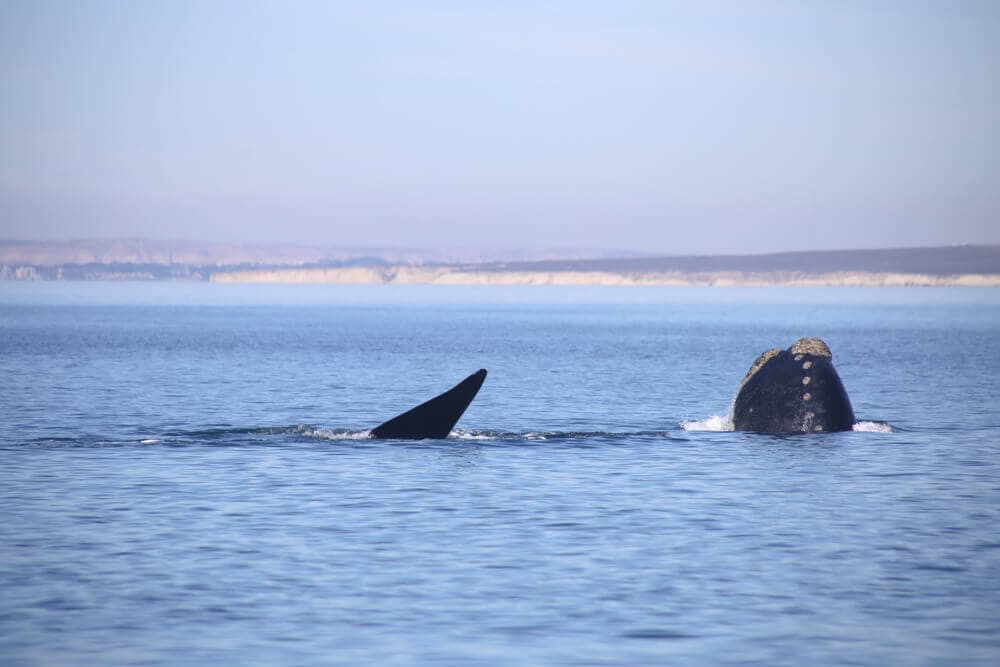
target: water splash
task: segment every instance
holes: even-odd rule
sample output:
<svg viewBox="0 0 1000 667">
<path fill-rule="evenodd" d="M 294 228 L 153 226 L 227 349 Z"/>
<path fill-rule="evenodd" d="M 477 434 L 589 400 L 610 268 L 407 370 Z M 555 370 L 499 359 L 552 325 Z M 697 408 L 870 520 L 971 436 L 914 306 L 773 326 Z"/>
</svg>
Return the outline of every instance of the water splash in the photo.
<svg viewBox="0 0 1000 667">
<path fill-rule="evenodd" d="M 497 439 L 496 434 L 484 431 L 471 431 L 463 429 L 455 429 L 450 432 L 448 437 L 462 440 L 477 441 L 492 440 Z"/>
<path fill-rule="evenodd" d="M 318 428 L 306 425 L 299 425 L 292 430 L 293 433 L 302 435 L 312 438 L 337 441 L 342 440 L 363 440 L 371 438 L 371 430 L 326 429 L 322 428 Z"/>
<path fill-rule="evenodd" d="M 717 432 L 734 431 L 734 426 L 731 416 L 724 416 L 714 415 L 701 420 L 693 420 L 685 421 L 680 424 L 681 428 L 686 431 L 704 431 Z"/>
<path fill-rule="evenodd" d="M 701 420 L 691 420 L 682 422 L 680 426 L 683 430 L 695 432 L 701 431 L 706 432 L 716 432 L 735 431 L 732 416 L 721 416 L 715 415 Z M 887 422 L 865 421 L 859 421 L 851 428 L 855 432 L 886 433 L 894 432 L 892 428 Z"/>
<path fill-rule="evenodd" d="M 887 422 L 864 421 L 857 421 L 854 425 L 852 430 L 856 432 L 889 433 L 893 432 L 892 428 Z"/>
</svg>

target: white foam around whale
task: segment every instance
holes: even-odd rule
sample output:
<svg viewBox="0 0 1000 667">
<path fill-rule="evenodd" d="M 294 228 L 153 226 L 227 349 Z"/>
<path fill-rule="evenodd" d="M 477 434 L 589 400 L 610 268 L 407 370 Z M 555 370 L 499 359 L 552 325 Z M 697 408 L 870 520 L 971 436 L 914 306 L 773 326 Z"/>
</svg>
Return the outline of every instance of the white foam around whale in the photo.
<svg viewBox="0 0 1000 667">
<path fill-rule="evenodd" d="M 860 421 L 855 423 L 852 430 L 856 432 L 892 433 L 892 428 L 888 423 L 882 422 L 864 421 Z"/>
<path fill-rule="evenodd" d="M 681 423 L 681 428 L 686 431 L 702 431 L 717 432 L 734 431 L 734 426 L 731 416 L 721 416 L 715 415 L 704 419 L 685 421 Z M 860 421 L 854 424 L 852 430 L 856 432 L 885 433 L 891 433 L 892 429 L 890 425 L 884 422 Z"/>
<path fill-rule="evenodd" d="M 489 433 L 469 431 L 462 429 L 455 429 L 450 432 L 448 437 L 464 440 L 478 440 L 482 441 L 495 439 L 495 436 Z"/>
<path fill-rule="evenodd" d="M 316 428 L 303 425 L 296 428 L 295 431 L 309 437 L 328 440 L 362 440 L 370 438 L 371 430 L 354 431 L 336 430 Z"/>
<path fill-rule="evenodd" d="M 688 431 L 708 431 L 717 432 L 734 431 L 734 426 L 731 416 L 724 416 L 714 415 L 705 419 L 684 421 L 680 425 L 683 430 Z"/>
</svg>

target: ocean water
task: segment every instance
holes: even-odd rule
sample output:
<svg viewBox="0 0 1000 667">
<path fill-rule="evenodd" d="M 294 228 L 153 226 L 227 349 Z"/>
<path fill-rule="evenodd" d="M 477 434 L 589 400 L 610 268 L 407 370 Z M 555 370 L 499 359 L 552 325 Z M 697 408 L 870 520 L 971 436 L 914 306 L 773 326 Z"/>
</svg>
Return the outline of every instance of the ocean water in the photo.
<svg viewBox="0 0 1000 667">
<path fill-rule="evenodd" d="M 712 665 L 997 665 L 1000 656 L 1000 291 L 951 289 L 529 288 L 267 287 L 182 284 L 0 283 L 0 663 L 7 665 L 164 665 L 245 664 Z M 741 378 L 758 353 L 806 335 L 825 338 L 863 426 L 851 433 L 772 436 L 726 431 L 726 414 Z M 448 388 L 481 366 L 491 371 L 481 391 L 449 439 L 408 443 L 368 440 L 365 430 Z"/>
</svg>

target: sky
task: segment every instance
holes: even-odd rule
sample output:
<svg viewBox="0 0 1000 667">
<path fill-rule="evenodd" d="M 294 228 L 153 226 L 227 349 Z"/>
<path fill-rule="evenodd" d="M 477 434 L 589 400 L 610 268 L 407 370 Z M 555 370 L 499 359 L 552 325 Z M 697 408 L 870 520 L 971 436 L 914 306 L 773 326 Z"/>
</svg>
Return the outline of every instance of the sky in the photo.
<svg viewBox="0 0 1000 667">
<path fill-rule="evenodd" d="M 142 238 L 442 248 L 596 248 L 667 254 L 730 253 L 1000 242 L 1000 2 L 925 1 L 649 2 L 378 2 L 135 2 L 7 0 L 0 4 L 0 239 Z"/>
</svg>

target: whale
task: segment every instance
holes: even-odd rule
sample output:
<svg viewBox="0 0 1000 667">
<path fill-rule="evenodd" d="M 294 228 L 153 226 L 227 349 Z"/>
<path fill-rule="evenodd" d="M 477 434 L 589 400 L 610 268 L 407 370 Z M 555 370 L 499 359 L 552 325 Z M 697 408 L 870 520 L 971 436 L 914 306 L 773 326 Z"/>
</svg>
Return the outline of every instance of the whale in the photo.
<svg viewBox="0 0 1000 667">
<path fill-rule="evenodd" d="M 828 345 L 820 338 L 801 338 L 785 350 L 777 348 L 769 349 L 758 356 L 744 377 L 732 405 L 731 419 L 734 430 L 773 434 L 834 432 L 852 430 L 856 420 L 848 394 L 832 362 L 832 353 Z M 487 375 L 487 369 L 479 369 L 448 390 L 371 429 L 368 436 L 375 439 L 402 440 L 443 439 L 447 437 L 478 393 Z"/>
<path fill-rule="evenodd" d="M 849 397 L 832 362 L 832 353 L 828 345 L 820 338 L 801 338 L 785 350 L 776 348 L 767 350 L 755 360 L 741 383 L 732 408 L 732 422 L 735 430 L 763 433 L 804 433 L 850 431 L 855 423 L 855 417 Z"/>
<path fill-rule="evenodd" d="M 480 369 L 443 393 L 371 429 L 370 438 L 400 440 L 441 439 L 446 438 L 477 394 L 487 375 L 487 369 Z"/>
</svg>

